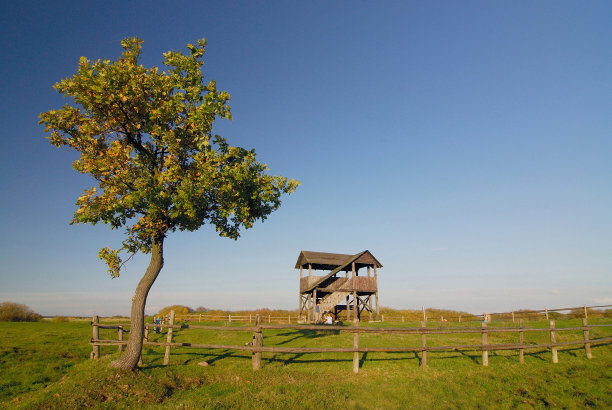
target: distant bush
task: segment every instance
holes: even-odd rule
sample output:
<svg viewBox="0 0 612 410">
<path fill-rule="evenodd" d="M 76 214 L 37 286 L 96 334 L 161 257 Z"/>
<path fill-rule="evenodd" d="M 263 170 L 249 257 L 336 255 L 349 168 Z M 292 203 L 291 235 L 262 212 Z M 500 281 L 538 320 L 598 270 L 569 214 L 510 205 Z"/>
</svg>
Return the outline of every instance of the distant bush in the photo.
<svg viewBox="0 0 612 410">
<path fill-rule="evenodd" d="M 521 310 L 514 311 L 516 319 L 535 320 L 542 320 L 546 318 L 545 313 L 529 310 L 525 309 L 521 309 Z"/>
<path fill-rule="evenodd" d="M 27 321 L 31 322 L 40 320 L 42 316 L 35 312 L 25 305 L 12 302 L 4 302 L 0 304 L 0 321 L 24 322 Z"/>
<path fill-rule="evenodd" d="M 578 308 L 571 310 L 567 315 L 568 318 L 584 318 L 585 316 L 584 308 Z M 587 314 L 589 318 L 599 318 L 604 317 L 604 312 L 595 309 L 587 308 Z"/>
<path fill-rule="evenodd" d="M 173 306 L 169 306 L 165 307 L 159 311 L 158 315 L 161 316 L 169 315 L 171 310 L 175 310 L 175 314 L 185 314 L 192 313 L 195 311 L 191 308 L 186 306 L 180 305 L 171 305 Z"/>
<path fill-rule="evenodd" d="M 59 316 L 55 316 L 52 320 L 55 322 L 59 322 L 63 323 L 65 322 L 69 322 L 69 318 L 65 316 L 63 316 L 57 315 Z"/>
</svg>

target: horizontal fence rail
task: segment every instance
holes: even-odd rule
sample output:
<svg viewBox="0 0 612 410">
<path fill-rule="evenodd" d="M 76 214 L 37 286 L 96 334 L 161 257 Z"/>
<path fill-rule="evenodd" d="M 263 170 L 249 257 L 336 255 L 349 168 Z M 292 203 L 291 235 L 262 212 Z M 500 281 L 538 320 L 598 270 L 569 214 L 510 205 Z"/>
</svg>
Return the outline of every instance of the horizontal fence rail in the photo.
<svg viewBox="0 0 612 410">
<path fill-rule="evenodd" d="M 261 368 L 261 353 L 353 353 L 353 371 L 358 373 L 359 365 L 358 353 L 381 352 L 421 352 L 421 367 L 427 367 L 427 352 L 470 350 L 482 351 L 482 366 L 488 366 L 488 352 L 500 350 L 518 350 L 520 363 L 524 363 L 524 350 L 529 349 L 550 349 L 553 363 L 558 363 L 558 348 L 573 346 L 583 346 L 588 359 L 592 359 L 591 346 L 597 344 L 612 344 L 612 336 L 608 337 L 590 338 L 590 331 L 599 328 L 612 327 L 612 324 L 589 324 L 586 318 L 582 318 L 582 326 L 557 328 L 554 320 L 549 321 L 549 327 L 532 328 L 523 326 L 523 320 L 519 327 L 488 327 L 486 322 L 479 327 L 426 327 L 426 323 L 422 322 L 420 327 L 398 327 L 388 328 L 360 327 L 358 322 L 353 326 L 319 325 L 287 325 L 263 323 L 260 314 L 255 317 L 254 326 L 215 326 L 184 324 L 178 325 L 174 323 L 176 318 L 172 311 L 169 324 L 145 324 L 145 346 L 165 347 L 164 365 L 168 365 L 171 348 L 225 349 L 251 352 L 253 370 Z M 293 347 L 263 346 L 263 330 L 299 330 L 330 331 L 353 334 L 353 347 Z M 172 342 L 173 331 L 180 329 L 203 329 L 218 332 L 244 332 L 253 333 L 252 342 L 242 345 Z M 93 349 L 91 359 L 100 359 L 100 346 L 117 346 L 120 351 L 127 342 L 123 340 L 123 324 L 100 324 L 96 315 L 92 322 L 93 336 L 90 342 Z M 380 334 L 421 335 L 421 346 L 371 347 L 359 346 L 359 334 Z M 465 334 L 480 334 L 481 344 L 464 344 L 437 346 L 427 345 L 427 337 L 432 335 Z M 513 333 L 518 334 L 518 343 L 503 343 L 491 344 L 488 340 L 488 334 Z M 524 333 L 549 332 L 550 343 L 524 343 Z M 557 333 L 569 331 L 582 332 L 583 338 L 579 340 L 557 342 Z M 159 330 L 167 329 L 167 342 L 155 342 L 147 340 L 151 328 Z M 118 329 L 118 339 L 108 340 L 99 338 L 99 329 Z"/>
<path fill-rule="evenodd" d="M 217 322 L 221 321 L 226 322 L 243 322 L 254 323 L 257 314 L 245 315 L 234 315 L 230 314 L 224 315 L 211 315 L 202 313 L 202 314 L 194 313 L 196 314 L 176 314 L 175 317 L 176 320 L 204 322 Z M 287 324 L 303 322 L 305 317 L 294 316 L 290 315 L 281 316 L 271 315 L 262 315 L 262 321 L 270 323 L 289 323 Z"/>
<path fill-rule="evenodd" d="M 511 320 L 516 324 L 520 319 L 529 320 L 555 319 L 559 314 L 567 316 L 559 312 L 570 312 L 571 316 L 588 318 L 590 314 L 600 314 L 601 311 L 595 309 L 612 308 L 612 305 L 596 305 L 590 306 L 584 305 L 579 307 L 549 308 L 537 310 L 529 310 L 525 309 L 507 312 L 496 312 L 490 313 L 484 312 L 478 315 L 457 313 L 447 314 L 440 313 L 440 309 L 429 309 L 423 306 L 421 311 L 403 315 L 395 314 L 382 314 L 379 320 L 374 320 L 370 317 L 368 321 L 373 322 L 417 322 L 421 321 L 430 322 L 479 322 L 483 321 L 488 322 L 496 320 Z M 254 323 L 256 314 L 209 314 L 203 313 L 175 314 L 176 320 L 195 322 L 243 322 Z M 262 323 L 277 323 L 281 324 L 302 323 L 306 321 L 306 316 L 262 314 Z M 366 321 L 367 317 L 363 317 L 361 321 Z M 170 316 L 165 316 L 166 322 Z"/>
</svg>

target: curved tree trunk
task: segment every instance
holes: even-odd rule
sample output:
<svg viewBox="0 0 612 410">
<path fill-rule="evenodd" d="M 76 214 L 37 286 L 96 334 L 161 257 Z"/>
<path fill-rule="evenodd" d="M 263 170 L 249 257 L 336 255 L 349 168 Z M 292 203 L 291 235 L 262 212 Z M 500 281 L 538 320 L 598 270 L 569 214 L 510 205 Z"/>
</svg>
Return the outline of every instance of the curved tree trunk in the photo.
<svg viewBox="0 0 612 410">
<path fill-rule="evenodd" d="M 126 370 L 132 370 L 136 368 L 141 354 L 144 335 L 144 314 L 146 301 L 149 291 L 163 266 L 163 238 L 154 242 L 151 249 L 151 260 L 145 274 L 140 281 L 137 287 L 132 301 L 131 316 L 131 322 L 128 342 L 125 350 L 119 359 L 112 362 L 109 366 Z"/>
</svg>

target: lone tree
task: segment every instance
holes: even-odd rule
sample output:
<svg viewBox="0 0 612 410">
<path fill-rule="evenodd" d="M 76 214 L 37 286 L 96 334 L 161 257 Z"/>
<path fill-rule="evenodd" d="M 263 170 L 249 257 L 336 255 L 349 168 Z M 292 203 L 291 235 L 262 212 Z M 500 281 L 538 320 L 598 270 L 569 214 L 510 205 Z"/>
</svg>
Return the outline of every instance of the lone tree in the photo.
<svg viewBox="0 0 612 410">
<path fill-rule="evenodd" d="M 110 366 L 125 369 L 135 369 L 141 353 L 144 331 L 144 311 L 148 292 L 163 266 L 163 244 L 168 233 L 178 230 L 194 231 L 206 223 L 213 224 L 220 236 L 238 239 L 241 228 L 250 229 L 255 221 L 264 219 L 281 205 L 280 195 L 294 192 L 300 182 L 283 177 L 267 175 L 267 166 L 256 161 L 255 151 L 229 145 L 224 138 L 211 134 L 215 118 L 231 119 L 228 92 L 217 90 L 215 81 L 205 82 L 201 69 L 206 42 L 202 39 L 195 45 L 187 44 L 188 54 L 172 51 L 164 53 L 165 72 L 155 67 L 148 69 L 139 64 L 142 40 L 138 38 L 128 38 L 120 42 L 124 50 L 118 61 L 80 59 L 76 75 L 56 83 L 53 88 L 75 103 L 40 114 L 40 122 L 51 132 L 50 143 L 57 147 L 67 146 L 79 152 L 79 157 L 73 164 L 74 169 L 95 179 L 96 186 L 85 190 L 75 203 L 78 207 L 70 224 L 104 222 L 114 229 L 125 227 L 126 237 L 120 249 L 102 248 L 98 256 L 107 263 L 110 275 L 117 278 L 125 261 L 120 257 L 122 251 L 130 257 L 138 252 L 151 253 L 150 263 L 132 298 L 130 337 L 124 354 Z"/>
</svg>

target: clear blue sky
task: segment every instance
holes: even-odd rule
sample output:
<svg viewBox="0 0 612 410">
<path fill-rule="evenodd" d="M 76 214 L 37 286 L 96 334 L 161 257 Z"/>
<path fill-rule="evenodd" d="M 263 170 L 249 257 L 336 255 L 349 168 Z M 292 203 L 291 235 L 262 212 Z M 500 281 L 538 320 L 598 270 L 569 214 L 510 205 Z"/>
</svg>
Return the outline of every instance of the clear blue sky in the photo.
<svg viewBox="0 0 612 410">
<path fill-rule="evenodd" d="M 98 248 L 118 245 L 123 236 L 102 226 L 68 226 L 77 196 L 92 182 L 70 168 L 76 154 L 49 146 L 37 115 L 65 103 L 50 86 L 75 72 L 79 56 L 114 59 L 121 53 L 120 40 L 131 35 L 144 38 L 144 65 L 161 65 L 161 53 L 204 37 L 208 40 L 205 75 L 231 94 L 234 121 L 217 123 L 215 130 L 234 144 L 254 148 L 273 173 L 299 179 L 303 185 L 266 222 L 246 231 L 238 242 L 218 237 L 209 226 L 195 233 L 173 233 L 166 241 L 165 266 L 149 297 L 148 312 L 176 303 L 213 308 L 297 308 L 298 274 L 293 268 L 300 250 L 355 253 L 368 248 L 384 265 L 379 276 L 380 304 L 397 308 L 444 307 L 475 312 L 612 303 L 612 2 L 547 1 L 529 2 L 452 1 L 190 2 L 4 2 L 0 6 L 0 34 L 3 63 L 0 67 L 1 170 L 0 301 L 24 302 L 42 314 L 128 314 L 132 292 L 146 265 L 146 257 L 136 257 L 119 279 L 110 279 L 97 255 Z"/>
</svg>

